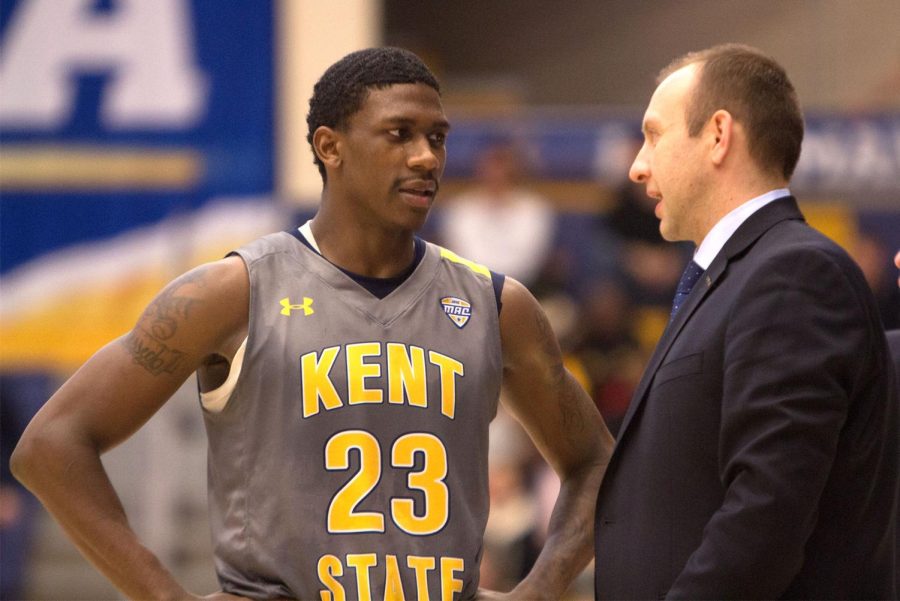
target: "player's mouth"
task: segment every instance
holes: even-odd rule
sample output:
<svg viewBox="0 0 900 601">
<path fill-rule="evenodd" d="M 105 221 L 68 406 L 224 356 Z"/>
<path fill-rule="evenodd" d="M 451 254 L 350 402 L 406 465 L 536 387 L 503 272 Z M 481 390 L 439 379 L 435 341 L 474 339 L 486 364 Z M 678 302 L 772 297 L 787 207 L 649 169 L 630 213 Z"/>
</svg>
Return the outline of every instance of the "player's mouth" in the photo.
<svg viewBox="0 0 900 601">
<path fill-rule="evenodd" d="M 437 192 L 437 183 L 433 180 L 409 180 L 401 183 L 399 188 L 399 192 L 406 202 L 414 206 L 429 208 Z"/>
</svg>

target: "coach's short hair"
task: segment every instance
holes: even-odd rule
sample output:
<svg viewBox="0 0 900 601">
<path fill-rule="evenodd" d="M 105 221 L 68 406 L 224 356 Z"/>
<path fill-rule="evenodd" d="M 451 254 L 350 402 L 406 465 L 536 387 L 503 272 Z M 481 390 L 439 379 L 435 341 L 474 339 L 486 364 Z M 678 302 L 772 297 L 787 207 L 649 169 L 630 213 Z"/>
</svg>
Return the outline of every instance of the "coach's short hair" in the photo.
<svg viewBox="0 0 900 601">
<path fill-rule="evenodd" d="M 346 126 L 348 119 L 361 108 L 370 88 L 380 89 L 395 84 L 424 83 L 440 93 L 440 86 L 434 75 L 417 55 L 405 49 L 394 47 L 380 47 L 361 50 L 349 54 L 328 68 L 316 84 L 310 101 L 307 119 L 308 130 L 307 141 L 313 147 L 313 135 L 318 127 L 325 126 L 336 129 Z M 313 149 L 314 160 L 324 181 L 327 177 L 324 165 Z"/>
<path fill-rule="evenodd" d="M 785 71 L 778 63 L 755 48 L 738 44 L 723 44 L 704 50 L 689 53 L 676 59 L 661 71 L 657 79 L 658 84 L 675 71 L 694 63 L 699 64 L 699 79 L 685 110 L 689 135 L 697 136 L 716 110 L 725 109 L 746 129 L 750 155 L 763 170 L 777 173 L 790 180 L 799 158 L 804 131 L 803 118 L 795 90 Z"/>
</svg>

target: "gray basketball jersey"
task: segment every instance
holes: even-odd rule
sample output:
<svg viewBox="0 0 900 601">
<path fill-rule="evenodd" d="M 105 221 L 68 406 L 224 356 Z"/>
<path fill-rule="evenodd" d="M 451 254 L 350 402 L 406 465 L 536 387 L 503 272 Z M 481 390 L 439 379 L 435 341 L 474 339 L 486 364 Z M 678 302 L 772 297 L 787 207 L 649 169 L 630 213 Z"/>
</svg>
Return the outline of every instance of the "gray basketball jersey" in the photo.
<svg viewBox="0 0 900 601">
<path fill-rule="evenodd" d="M 264 237 L 236 251 L 248 266 L 251 290 L 248 339 L 242 369 L 227 405 L 218 413 L 203 411 L 209 439 L 209 497 L 217 573 L 225 591 L 255 597 L 295 597 L 302 600 L 381 599 L 455 600 L 472 598 L 477 590 L 483 535 L 489 508 L 487 466 L 489 422 L 495 417 L 502 373 L 498 310 L 489 271 L 430 243 L 415 271 L 392 293 L 380 300 L 287 232 Z"/>
</svg>

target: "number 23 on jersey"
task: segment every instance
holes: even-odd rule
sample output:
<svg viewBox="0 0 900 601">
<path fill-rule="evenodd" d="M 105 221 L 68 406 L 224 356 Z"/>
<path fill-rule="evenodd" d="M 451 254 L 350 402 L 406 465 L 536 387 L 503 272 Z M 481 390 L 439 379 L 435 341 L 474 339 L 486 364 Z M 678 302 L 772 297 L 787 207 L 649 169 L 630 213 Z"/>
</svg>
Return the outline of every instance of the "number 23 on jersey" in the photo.
<svg viewBox="0 0 900 601">
<path fill-rule="evenodd" d="M 422 470 L 410 471 L 407 477 L 407 487 L 425 494 L 422 514 L 415 513 L 415 501 L 411 498 L 392 498 L 390 504 L 390 517 L 394 524 L 408 534 L 418 536 L 434 534 L 446 525 L 449 514 L 449 493 L 445 480 L 448 470 L 446 449 L 440 439 L 429 433 L 408 433 L 396 439 L 390 449 L 390 468 L 411 469 L 415 467 L 417 454 L 422 457 Z M 330 471 L 349 470 L 351 452 L 355 451 L 359 457 L 359 468 L 346 484 L 336 492 L 328 506 L 327 525 L 329 533 L 385 532 L 385 512 L 357 510 L 358 505 L 375 489 L 382 477 L 382 452 L 380 442 L 370 433 L 363 430 L 346 430 L 336 434 L 328 440 L 325 450 L 325 468 Z"/>
</svg>

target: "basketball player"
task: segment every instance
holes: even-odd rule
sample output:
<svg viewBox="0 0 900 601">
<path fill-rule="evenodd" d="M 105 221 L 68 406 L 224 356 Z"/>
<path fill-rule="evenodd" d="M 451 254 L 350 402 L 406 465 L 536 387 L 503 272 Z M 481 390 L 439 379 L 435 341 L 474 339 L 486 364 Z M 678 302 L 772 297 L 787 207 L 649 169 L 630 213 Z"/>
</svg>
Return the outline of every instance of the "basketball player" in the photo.
<svg viewBox="0 0 900 601">
<path fill-rule="evenodd" d="M 383 47 L 352 53 L 328 69 L 315 88 L 308 115 L 309 139 L 325 185 L 317 216 L 299 228 L 262 237 L 222 260 L 193 269 L 167 286 L 146 309 L 133 330 L 96 353 L 49 401 L 25 433 L 12 461 L 15 473 L 39 497 L 88 559 L 131 599 L 192 598 L 134 534 L 99 459 L 101 454 L 136 431 L 196 370 L 209 440 L 210 513 L 221 599 L 493 599 L 505 596 L 477 589 L 487 508 L 488 425 L 495 414 L 501 382 L 509 405 L 563 481 L 546 545 L 528 577 L 508 597 L 520 599 L 558 598 L 590 558 L 594 500 L 613 442 L 592 402 L 562 366 L 559 347 L 537 302 L 522 285 L 415 237 L 435 199 L 446 158 L 445 139 L 449 129 L 436 80 L 415 54 Z"/>
</svg>

